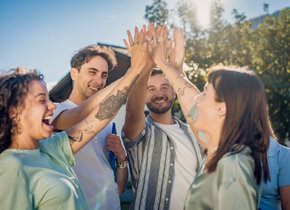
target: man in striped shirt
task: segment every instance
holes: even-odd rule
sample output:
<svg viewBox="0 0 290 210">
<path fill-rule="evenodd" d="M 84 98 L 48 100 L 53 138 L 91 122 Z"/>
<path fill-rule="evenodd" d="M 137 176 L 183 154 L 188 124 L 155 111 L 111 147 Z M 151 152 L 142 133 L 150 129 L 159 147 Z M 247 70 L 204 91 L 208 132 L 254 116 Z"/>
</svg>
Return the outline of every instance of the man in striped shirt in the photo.
<svg viewBox="0 0 290 210">
<path fill-rule="evenodd" d="M 167 79 L 162 75 L 162 71 L 144 69 L 143 74 L 141 74 L 130 92 L 127 103 L 125 123 L 123 129 L 123 139 L 127 152 L 134 194 L 134 198 L 131 204 L 131 209 L 141 210 L 142 209 L 168 209 L 177 210 L 182 209 L 185 201 L 186 194 L 202 161 L 202 157 L 200 147 L 188 126 L 183 123 L 173 116 L 171 110 L 175 96 L 174 91 Z M 149 115 L 145 118 L 144 111 L 145 102 L 149 110 Z M 145 67 L 153 69 L 154 63 L 148 59 L 148 65 Z"/>
</svg>

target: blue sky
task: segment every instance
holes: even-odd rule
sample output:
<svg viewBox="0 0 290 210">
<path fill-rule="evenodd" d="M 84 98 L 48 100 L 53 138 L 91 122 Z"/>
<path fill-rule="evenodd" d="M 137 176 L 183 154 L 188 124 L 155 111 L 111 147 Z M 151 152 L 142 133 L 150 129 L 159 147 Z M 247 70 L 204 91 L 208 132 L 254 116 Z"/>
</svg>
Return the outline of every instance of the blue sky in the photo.
<svg viewBox="0 0 290 210">
<path fill-rule="evenodd" d="M 145 6 L 151 4 L 154 0 L 0 0 L 0 69 L 3 70 L 19 66 L 37 69 L 44 74 L 46 83 L 58 81 L 69 71 L 70 59 L 77 50 L 87 45 L 100 42 L 117 45 L 124 46 L 122 39 L 126 37 L 126 29 L 133 30 L 135 25 L 140 26 L 146 22 L 144 18 Z M 224 5 L 225 11 L 224 18 L 230 21 L 232 8 L 237 8 L 239 12 L 244 12 L 249 19 L 263 14 L 263 3 L 269 3 L 269 13 L 273 13 L 277 10 L 290 6 L 288 1 L 284 0 L 221 0 Z M 187 0 L 194 2 L 197 7 L 198 15 L 205 25 L 207 21 L 210 0 Z M 170 9 L 174 7 L 178 0 L 167 0 Z"/>
</svg>

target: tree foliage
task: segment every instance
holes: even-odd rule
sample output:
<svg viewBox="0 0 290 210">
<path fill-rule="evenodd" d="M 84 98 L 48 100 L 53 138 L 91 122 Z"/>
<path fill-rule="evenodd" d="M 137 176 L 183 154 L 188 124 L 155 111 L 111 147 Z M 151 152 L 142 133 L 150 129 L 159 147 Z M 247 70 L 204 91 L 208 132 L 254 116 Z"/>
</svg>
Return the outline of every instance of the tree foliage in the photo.
<svg viewBox="0 0 290 210">
<path fill-rule="evenodd" d="M 252 24 L 243 13 L 239 13 L 236 8 L 232 12 L 234 23 L 230 24 L 223 19 L 224 10 L 219 0 L 212 1 L 211 9 L 210 24 L 209 28 L 203 29 L 198 24 L 196 15 L 196 7 L 187 1 L 180 0 L 177 5 L 174 15 L 178 16 L 180 25 L 184 28 L 186 41 L 186 53 L 185 62 L 189 71 L 186 72 L 189 78 L 198 88 L 202 90 L 205 83 L 207 70 L 210 66 L 221 63 L 228 65 L 246 66 L 255 71 L 262 81 L 265 87 L 269 110 L 270 119 L 275 133 L 282 144 L 289 137 L 290 117 L 290 76 L 290 62 L 289 58 L 290 52 L 290 9 L 286 8 L 280 12 L 280 16 L 276 17 L 269 16 L 265 18 L 264 22 L 260 24 L 257 30 L 252 29 Z M 147 6 L 145 18 L 150 21 L 156 22 L 162 24 L 165 19 L 168 20 L 168 10 L 162 1 L 154 1 L 153 6 Z M 178 101 L 176 101 L 173 111 L 182 119 L 184 120 Z M 162 6 L 162 11 L 167 11 L 161 14 L 153 12 Z M 159 2 L 160 6 L 156 3 Z"/>
<path fill-rule="evenodd" d="M 162 25 L 167 21 L 168 17 L 169 11 L 167 7 L 167 3 L 165 1 L 161 0 L 154 0 L 152 5 L 147 5 L 145 8 L 145 13 L 144 18 L 150 22 L 153 23 L 155 23 L 157 26 Z"/>
</svg>

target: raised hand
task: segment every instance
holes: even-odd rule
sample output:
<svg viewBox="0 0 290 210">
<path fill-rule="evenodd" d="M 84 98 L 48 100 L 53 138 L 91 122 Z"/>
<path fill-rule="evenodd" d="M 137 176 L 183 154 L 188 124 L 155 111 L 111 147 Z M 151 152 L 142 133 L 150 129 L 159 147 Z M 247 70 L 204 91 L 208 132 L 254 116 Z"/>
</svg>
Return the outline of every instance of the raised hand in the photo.
<svg viewBox="0 0 290 210">
<path fill-rule="evenodd" d="M 150 42 L 152 40 L 153 32 L 153 31 L 155 28 L 152 23 L 149 23 L 148 30 L 146 30 L 146 25 L 143 25 L 143 26 L 142 30 L 144 31 L 143 42 Z M 155 63 L 148 54 L 146 68 L 150 69 L 150 70 L 154 68 L 156 65 Z"/>
<path fill-rule="evenodd" d="M 185 43 L 184 39 L 183 30 L 176 27 L 174 29 L 174 33 L 173 42 L 171 46 L 170 53 L 170 65 L 171 65 L 175 68 L 181 73 L 184 74 L 183 69 L 183 64 L 185 56 Z"/>
<path fill-rule="evenodd" d="M 142 28 L 140 32 L 139 31 L 137 27 L 135 27 L 134 41 L 129 30 L 127 30 L 129 44 L 124 38 L 123 40 L 126 47 L 131 56 L 131 67 L 135 69 L 142 70 L 145 66 L 149 55 L 148 54 L 148 45 L 146 41 L 144 43 L 145 38 L 145 34 Z"/>
<path fill-rule="evenodd" d="M 153 41 L 149 42 L 149 52 L 151 57 L 158 66 L 161 66 L 167 63 L 167 60 L 171 43 L 172 42 L 168 42 L 168 38 L 169 32 L 165 25 L 162 27 L 158 27 L 157 31 L 155 28 L 153 31 Z"/>
</svg>

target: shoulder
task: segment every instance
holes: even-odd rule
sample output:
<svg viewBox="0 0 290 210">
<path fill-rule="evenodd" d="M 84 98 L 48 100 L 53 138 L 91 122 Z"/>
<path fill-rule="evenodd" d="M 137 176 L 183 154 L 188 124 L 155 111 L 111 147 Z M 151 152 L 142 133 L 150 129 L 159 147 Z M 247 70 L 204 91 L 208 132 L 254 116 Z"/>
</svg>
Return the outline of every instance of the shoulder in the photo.
<svg viewBox="0 0 290 210">
<path fill-rule="evenodd" d="M 243 150 L 238 153 L 234 154 L 225 154 L 218 163 L 217 168 L 216 170 L 220 173 L 222 173 L 223 177 L 227 180 L 231 179 L 232 181 L 237 180 L 243 181 L 247 182 L 249 180 L 254 179 L 254 160 L 251 155 L 251 150 L 249 147 L 245 147 Z"/>
<path fill-rule="evenodd" d="M 280 144 L 275 140 L 271 137 L 270 138 L 270 143 L 269 148 L 267 152 L 267 157 L 270 159 L 274 158 L 275 160 L 276 158 L 279 164 L 285 162 L 283 163 L 288 162 L 285 164 L 290 164 L 288 161 L 290 158 L 290 148 L 288 148 Z"/>
<path fill-rule="evenodd" d="M 2 175 L 5 173 L 15 174 L 19 174 L 20 171 L 23 166 L 21 155 L 21 154 L 16 153 L 9 151 L 5 152 L 5 150 L 0 156 L 0 175 Z"/>
<path fill-rule="evenodd" d="M 67 135 L 65 131 L 58 133 L 54 135 L 49 138 L 39 141 L 39 147 L 42 152 L 46 152 L 50 151 L 52 152 L 57 150 L 62 149 L 62 148 L 64 141 L 67 141 Z"/>
</svg>

